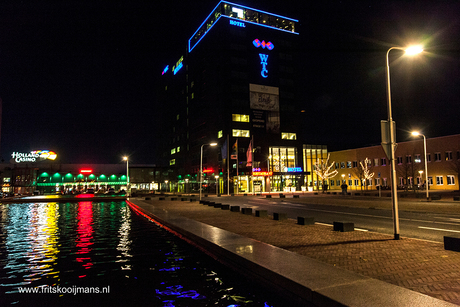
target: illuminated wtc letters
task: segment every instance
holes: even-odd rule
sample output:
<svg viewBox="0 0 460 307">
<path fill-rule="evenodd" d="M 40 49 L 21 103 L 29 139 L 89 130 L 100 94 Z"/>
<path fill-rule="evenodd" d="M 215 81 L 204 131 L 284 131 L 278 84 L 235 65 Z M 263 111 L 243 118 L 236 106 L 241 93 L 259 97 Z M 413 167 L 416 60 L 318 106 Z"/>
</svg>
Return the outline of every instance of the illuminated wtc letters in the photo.
<svg viewBox="0 0 460 307">
<path fill-rule="evenodd" d="M 268 76 L 268 71 L 266 67 L 267 65 L 268 55 L 264 54 L 259 54 L 261 62 L 262 68 L 261 72 L 261 76 L 264 78 L 267 78 Z"/>
</svg>

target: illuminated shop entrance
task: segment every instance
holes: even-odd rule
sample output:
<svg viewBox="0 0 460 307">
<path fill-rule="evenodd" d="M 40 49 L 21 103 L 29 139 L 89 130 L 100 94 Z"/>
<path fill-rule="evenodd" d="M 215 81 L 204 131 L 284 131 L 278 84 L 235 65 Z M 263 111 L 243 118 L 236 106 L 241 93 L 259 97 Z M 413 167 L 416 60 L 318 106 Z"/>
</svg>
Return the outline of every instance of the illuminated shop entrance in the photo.
<svg viewBox="0 0 460 307">
<path fill-rule="evenodd" d="M 297 166 L 297 148 L 293 147 L 269 147 L 269 157 L 268 161 L 269 167 L 269 172 L 272 172 L 270 183 L 270 191 L 275 192 L 295 192 L 301 190 L 303 169 Z"/>
</svg>

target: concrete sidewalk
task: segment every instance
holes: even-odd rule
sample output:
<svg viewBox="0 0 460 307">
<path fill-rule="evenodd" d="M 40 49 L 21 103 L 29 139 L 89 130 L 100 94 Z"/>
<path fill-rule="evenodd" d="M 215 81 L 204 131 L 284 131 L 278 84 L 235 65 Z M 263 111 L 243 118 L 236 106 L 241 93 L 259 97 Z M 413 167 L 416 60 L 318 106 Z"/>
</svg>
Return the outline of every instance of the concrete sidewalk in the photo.
<svg viewBox="0 0 460 307">
<path fill-rule="evenodd" d="M 216 228 L 206 229 L 207 224 L 216 227 L 220 230 L 227 230 L 218 240 L 238 240 L 239 248 L 251 245 L 251 249 L 260 242 L 264 247 L 259 247 L 264 252 L 257 258 L 244 258 L 241 262 L 251 261 L 276 273 L 281 273 L 285 270 L 299 271 L 300 264 L 310 268 L 308 273 L 301 269 L 302 274 L 292 272 L 283 283 L 299 278 L 300 283 L 305 283 L 310 292 L 306 299 L 312 299 L 318 305 L 382 306 L 396 305 L 403 306 L 440 306 L 449 305 L 447 301 L 460 306 L 460 253 L 444 250 L 444 244 L 405 238 L 395 241 L 392 236 L 369 232 L 334 232 L 331 226 L 319 225 L 298 225 L 296 220 L 275 221 L 270 217 L 258 217 L 220 209 L 179 198 L 174 200 L 167 196 L 165 201 L 153 196 L 151 199 L 131 198 L 130 201 L 183 235 L 190 235 L 189 239 L 196 240 L 207 249 L 220 243 L 207 244 L 215 239 Z M 291 257 L 295 269 L 285 267 L 285 257 Z M 292 252 L 280 257 L 281 250 L 267 248 L 271 246 Z M 371 201 L 374 206 L 388 206 L 386 202 L 377 201 Z M 249 245 L 240 244 L 243 237 L 253 239 Z M 320 266 L 322 270 L 315 276 L 311 268 Z M 277 262 L 266 262 L 265 258 L 270 259 L 272 254 L 276 256 Z M 315 280 L 304 280 L 311 271 Z M 418 202 L 401 206 L 421 206 Z M 209 238 L 199 234 L 205 233 L 204 229 L 209 232 Z M 326 197 L 318 196 L 317 200 L 327 201 Z M 235 263 L 239 262 L 237 255 L 231 260 Z M 192 227 L 197 235 L 185 228 Z M 225 196 L 218 201 L 225 204 Z M 241 235 L 235 239 L 231 234 Z M 370 203 L 361 202 L 364 207 Z M 252 250 L 249 257 L 255 257 Z M 315 279 L 324 284 L 318 285 Z M 305 256 L 299 258 L 294 255 Z M 315 265 L 312 261 L 319 261 Z M 336 280 L 337 275 L 342 277 Z"/>
</svg>

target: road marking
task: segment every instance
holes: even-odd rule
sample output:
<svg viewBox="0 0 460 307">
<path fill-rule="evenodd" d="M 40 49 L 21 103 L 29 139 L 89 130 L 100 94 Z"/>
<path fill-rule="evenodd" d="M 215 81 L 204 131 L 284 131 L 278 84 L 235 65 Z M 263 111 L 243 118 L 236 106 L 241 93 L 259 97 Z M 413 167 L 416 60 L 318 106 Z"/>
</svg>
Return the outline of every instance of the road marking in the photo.
<svg viewBox="0 0 460 307">
<path fill-rule="evenodd" d="M 433 230 L 442 231 L 449 232 L 460 233 L 460 231 L 454 230 L 442 229 L 436 228 L 426 227 L 420 226 L 417 228 L 424 229 Z"/>
</svg>

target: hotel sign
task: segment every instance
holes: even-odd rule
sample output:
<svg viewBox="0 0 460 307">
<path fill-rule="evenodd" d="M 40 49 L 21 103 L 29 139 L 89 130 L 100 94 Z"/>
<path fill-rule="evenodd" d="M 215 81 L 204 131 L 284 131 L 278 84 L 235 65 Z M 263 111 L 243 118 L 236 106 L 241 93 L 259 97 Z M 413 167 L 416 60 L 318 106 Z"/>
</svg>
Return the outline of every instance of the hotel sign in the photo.
<svg viewBox="0 0 460 307">
<path fill-rule="evenodd" d="M 11 154 L 13 163 L 32 163 L 39 162 L 45 160 L 54 160 L 57 158 L 57 154 L 55 152 L 46 150 L 38 150 L 40 151 L 22 152 L 14 152 Z"/>
</svg>

